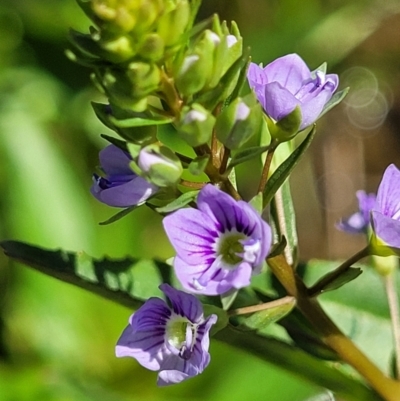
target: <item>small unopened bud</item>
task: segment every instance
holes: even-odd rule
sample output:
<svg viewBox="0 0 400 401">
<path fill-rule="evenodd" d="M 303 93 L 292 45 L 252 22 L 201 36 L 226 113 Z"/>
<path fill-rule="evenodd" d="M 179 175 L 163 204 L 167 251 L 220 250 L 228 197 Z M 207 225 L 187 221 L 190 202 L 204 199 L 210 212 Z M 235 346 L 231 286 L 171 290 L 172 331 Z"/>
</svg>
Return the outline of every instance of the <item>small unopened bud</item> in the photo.
<svg viewBox="0 0 400 401">
<path fill-rule="evenodd" d="M 160 187 L 165 187 L 175 185 L 179 180 L 183 171 L 181 163 L 177 156 L 168 148 L 164 146 L 159 146 L 154 143 L 143 148 L 139 153 L 137 164 L 145 178 L 154 184 Z"/>
<path fill-rule="evenodd" d="M 207 110 L 199 104 L 193 104 L 190 106 L 183 107 L 181 118 L 177 127 L 178 133 L 190 146 L 195 147 L 206 143 L 210 140 L 215 122 L 215 117 Z"/>
<path fill-rule="evenodd" d="M 243 98 L 237 98 L 226 108 L 222 112 L 218 117 L 215 127 L 217 138 L 229 149 L 236 149 L 240 147 L 246 142 L 260 129 L 262 120 L 262 112 L 261 107 L 256 101 L 253 94 L 250 94 Z"/>
</svg>

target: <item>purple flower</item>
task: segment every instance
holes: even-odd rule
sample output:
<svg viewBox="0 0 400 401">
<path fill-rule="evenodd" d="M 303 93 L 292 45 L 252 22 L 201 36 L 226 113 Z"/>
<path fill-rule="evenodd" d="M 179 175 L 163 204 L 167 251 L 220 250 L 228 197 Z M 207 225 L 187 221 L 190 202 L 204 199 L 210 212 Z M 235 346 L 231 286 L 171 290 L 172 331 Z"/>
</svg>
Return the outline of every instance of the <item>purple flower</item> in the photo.
<svg viewBox="0 0 400 401">
<path fill-rule="evenodd" d="M 105 177 L 93 176 L 94 182 L 91 188 L 91 193 L 100 201 L 110 206 L 121 207 L 129 207 L 143 203 L 151 196 L 157 192 L 158 188 L 133 172 L 129 165 L 132 160 L 129 155 L 114 145 L 110 145 L 100 151 L 99 156 L 101 167 L 105 174 Z"/>
<path fill-rule="evenodd" d="M 185 289 L 195 293 L 211 295 L 222 294 L 232 289 L 237 289 L 250 285 L 251 275 L 259 273 L 271 246 L 271 228 L 250 205 L 243 201 L 236 201 L 227 194 L 209 184 L 200 191 L 197 201 L 198 209 L 191 208 L 181 209 L 164 218 L 163 223 L 167 234 L 177 254 L 174 260 L 174 266 L 177 277 Z"/>
<path fill-rule="evenodd" d="M 338 77 L 335 73 L 326 75 L 323 71 L 318 70 L 311 72 L 303 60 L 296 54 L 291 54 L 277 59 L 263 68 L 251 62 L 247 75 L 249 84 L 254 91 L 266 114 L 274 120 L 278 121 L 290 114 L 298 105 L 301 109 L 302 117 L 300 128 L 302 130 L 316 121 L 321 113 L 326 103 L 330 100 L 338 85 Z"/>
<path fill-rule="evenodd" d="M 378 189 L 376 203 L 372 211 L 372 226 L 374 233 L 372 242 L 375 253 L 385 256 L 392 254 L 388 248 L 398 253 L 400 250 L 400 172 L 393 163 L 385 171 L 381 182 Z"/>
<path fill-rule="evenodd" d="M 201 373 L 208 365 L 210 361 L 210 356 L 208 352 L 209 344 L 209 332 L 212 325 L 216 323 L 218 317 L 214 314 L 204 319 L 202 305 L 194 296 L 175 289 L 167 284 L 163 284 L 159 287 L 170 300 L 171 308 L 160 298 L 151 298 L 130 317 L 130 323 L 117 342 L 116 351 L 116 357 L 123 357 L 127 356 L 135 358 L 141 365 L 150 370 L 159 371 L 157 385 L 162 386 L 178 383 Z"/>
<path fill-rule="evenodd" d="M 342 219 L 336 226 L 339 230 L 353 234 L 367 233 L 368 228 L 370 223 L 370 217 L 371 211 L 375 205 L 376 199 L 376 195 L 372 193 L 368 194 L 365 191 L 361 190 L 356 192 L 356 194 L 358 201 L 358 211 L 350 216 L 346 219 Z"/>
</svg>

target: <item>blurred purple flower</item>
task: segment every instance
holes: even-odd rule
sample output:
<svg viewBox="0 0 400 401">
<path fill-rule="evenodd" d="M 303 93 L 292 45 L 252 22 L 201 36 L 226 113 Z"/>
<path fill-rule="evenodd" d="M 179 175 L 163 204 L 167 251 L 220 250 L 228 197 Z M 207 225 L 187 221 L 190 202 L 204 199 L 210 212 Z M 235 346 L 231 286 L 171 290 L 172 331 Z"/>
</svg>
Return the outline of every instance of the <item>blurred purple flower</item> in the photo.
<svg viewBox="0 0 400 401">
<path fill-rule="evenodd" d="M 200 191 L 197 201 L 198 209 L 190 208 L 181 209 L 164 218 L 163 223 L 167 234 L 177 254 L 174 260 L 174 266 L 176 274 L 181 283 L 186 290 L 201 294 L 213 295 L 222 294 L 232 289 L 238 289 L 249 285 L 251 276 L 260 272 L 271 245 L 271 228 L 251 206 L 243 201 L 236 201 L 227 194 L 209 184 Z"/>
<path fill-rule="evenodd" d="M 302 121 L 300 126 L 300 130 L 304 129 L 316 121 L 321 113 L 325 105 L 330 99 L 337 88 L 338 84 L 338 77 L 335 73 L 326 75 L 323 71 L 318 70 L 311 72 L 303 60 L 296 54 L 290 54 L 277 59 L 263 68 L 251 62 L 247 75 L 250 87 L 254 90 L 257 97 L 264 109 L 267 115 L 277 122 L 289 114 L 298 106 L 300 106 L 302 117 Z"/>
<path fill-rule="evenodd" d="M 100 201 L 110 206 L 121 207 L 129 207 L 143 203 L 151 196 L 157 192 L 158 188 L 133 172 L 129 165 L 132 159 L 129 154 L 114 145 L 110 145 L 100 151 L 99 156 L 101 167 L 105 174 L 105 177 L 100 177 L 96 174 L 93 176 L 94 182 L 91 188 L 91 193 Z"/>
<path fill-rule="evenodd" d="M 171 308 L 160 298 L 151 298 L 130 317 L 130 323 L 117 342 L 116 351 L 116 357 L 123 357 L 127 356 L 135 358 L 141 365 L 150 370 L 159 371 L 157 385 L 162 386 L 178 383 L 201 373 L 208 365 L 210 361 L 210 356 L 208 352 L 209 344 L 209 332 L 212 325 L 216 323 L 218 317 L 214 314 L 204 319 L 202 304 L 194 296 L 175 289 L 167 284 L 163 284 L 159 287 L 170 300 Z"/>
<path fill-rule="evenodd" d="M 367 233 L 368 229 L 371 219 L 371 211 L 375 205 L 376 199 L 376 195 L 372 193 L 368 194 L 365 191 L 361 190 L 356 192 L 357 200 L 358 198 L 358 211 L 347 218 L 340 221 L 336 226 L 339 230 L 353 234 Z"/>
<path fill-rule="evenodd" d="M 398 253 L 400 250 L 400 172 L 393 163 L 385 171 L 378 189 L 376 203 L 372 211 L 372 226 L 374 233 L 374 239 L 377 240 L 373 244 L 377 253 L 383 256 L 389 255 L 388 248 Z"/>
</svg>

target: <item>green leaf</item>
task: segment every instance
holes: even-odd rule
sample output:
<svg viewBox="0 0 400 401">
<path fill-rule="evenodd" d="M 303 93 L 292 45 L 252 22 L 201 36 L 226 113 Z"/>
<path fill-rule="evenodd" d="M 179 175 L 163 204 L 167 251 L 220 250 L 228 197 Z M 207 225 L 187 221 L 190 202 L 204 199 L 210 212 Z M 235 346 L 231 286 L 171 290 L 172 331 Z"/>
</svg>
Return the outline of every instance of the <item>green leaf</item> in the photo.
<svg viewBox="0 0 400 401">
<path fill-rule="evenodd" d="M 118 212 L 105 221 L 98 223 L 101 225 L 107 225 L 115 222 L 121 219 L 130 213 L 138 207 L 140 205 L 135 205 L 130 207 L 129 207 L 122 210 Z"/>
<path fill-rule="evenodd" d="M 204 156 L 199 156 L 192 160 L 188 167 L 190 173 L 195 176 L 198 176 L 202 174 L 207 166 L 210 156 L 208 155 L 202 155 Z"/>
<path fill-rule="evenodd" d="M 275 307 L 256 312 L 246 319 L 242 324 L 248 328 L 255 330 L 259 330 L 263 329 L 269 325 L 280 320 L 285 316 L 292 311 L 296 303 L 295 297 L 287 300 L 287 302 Z"/>
<path fill-rule="evenodd" d="M 183 207 L 187 205 L 191 202 L 196 198 L 199 191 L 195 190 L 196 191 L 191 191 L 184 193 L 174 200 L 168 204 L 164 206 L 156 208 L 155 210 L 159 213 L 163 214 L 168 213 L 170 213 Z"/>
<path fill-rule="evenodd" d="M 222 305 L 224 310 L 228 310 L 235 300 L 238 294 L 238 290 L 234 289 L 225 293 L 220 296 L 221 302 Z"/>
<path fill-rule="evenodd" d="M 351 267 L 339 276 L 334 279 L 320 289 L 319 293 L 335 290 L 339 288 L 353 280 L 364 272 L 359 268 L 355 268 Z M 323 279 L 324 281 L 328 278 L 332 276 L 333 272 L 331 272 L 324 276 L 313 285 L 319 288 L 319 284 Z M 312 287 L 310 290 L 312 291 Z"/>
<path fill-rule="evenodd" d="M 261 146 L 263 147 L 258 146 L 240 150 L 234 153 L 227 169 L 231 169 L 239 164 L 243 163 L 256 157 L 267 151 L 271 147 L 268 145 L 266 146 Z"/>
<path fill-rule="evenodd" d="M 349 87 L 348 87 L 343 90 L 335 93 L 332 97 L 325 105 L 321 113 L 318 118 L 319 119 L 320 118 L 330 110 L 334 107 L 341 102 L 348 93 L 350 89 Z"/>
<path fill-rule="evenodd" d="M 262 193 L 260 192 L 252 198 L 249 202 L 249 203 L 261 216 L 262 210 L 263 212 L 262 203 Z"/>
<path fill-rule="evenodd" d="M 100 134 L 101 137 L 105 139 L 112 144 L 116 146 L 122 150 L 126 152 L 128 152 L 127 142 L 111 136 L 104 134 Z"/>
<path fill-rule="evenodd" d="M 329 389 L 347 401 L 379 401 L 381 398 L 353 377 L 345 374 L 333 366 L 307 354 L 299 349 L 281 341 L 252 332 L 242 332 L 227 325 L 226 328 L 218 332 L 214 338 L 250 353 L 259 358 L 289 371 L 302 378 L 307 381 Z"/>
<path fill-rule="evenodd" d="M 284 249 L 284 254 L 289 264 L 294 267 L 297 265 L 297 252 L 298 242 L 295 212 L 291 195 L 289 182 L 287 180 L 276 193 L 273 201 L 271 205 L 271 214 L 274 219 L 278 237 L 285 237 L 287 245 Z"/>
<path fill-rule="evenodd" d="M 157 125 L 168 124 L 173 122 L 173 118 L 155 116 L 151 118 L 142 118 L 138 117 L 125 119 L 121 120 L 114 117 L 110 115 L 109 119 L 116 127 L 120 128 L 124 128 L 139 127 Z"/>
<path fill-rule="evenodd" d="M 17 241 L 4 241 L 0 244 L 7 256 L 34 269 L 57 279 L 67 282 L 133 309 L 139 308 L 145 300 L 152 296 L 159 295 L 158 286 L 164 282 L 170 283 L 171 267 L 165 263 L 155 260 L 143 260 L 130 257 L 119 259 L 106 258 L 97 260 L 82 252 L 78 253 L 67 252 L 58 250 L 54 251 L 40 248 Z"/>
<path fill-rule="evenodd" d="M 311 131 L 306 138 L 291 154 L 281 165 L 277 168 L 269 179 L 263 193 L 264 199 L 263 203 L 265 208 L 272 199 L 277 191 L 283 184 L 300 160 L 302 156 L 308 148 L 315 134 L 316 130 L 314 125 Z"/>
</svg>

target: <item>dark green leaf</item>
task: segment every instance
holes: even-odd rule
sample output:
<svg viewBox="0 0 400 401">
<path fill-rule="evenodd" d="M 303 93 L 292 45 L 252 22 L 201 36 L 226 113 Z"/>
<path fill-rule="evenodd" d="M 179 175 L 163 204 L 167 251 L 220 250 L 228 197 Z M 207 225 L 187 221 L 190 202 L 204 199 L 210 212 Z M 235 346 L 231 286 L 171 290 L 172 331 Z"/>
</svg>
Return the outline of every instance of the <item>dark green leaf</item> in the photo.
<svg viewBox="0 0 400 401">
<path fill-rule="evenodd" d="M 105 139 L 112 144 L 116 146 L 122 150 L 126 152 L 128 152 L 127 143 L 124 141 L 114 137 L 108 135 L 102 134 L 100 136 Z"/>
<path fill-rule="evenodd" d="M 107 225 L 115 222 L 121 219 L 130 213 L 138 207 L 140 205 L 136 205 L 129 207 L 122 210 L 115 214 L 111 217 L 105 221 L 98 223 L 101 225 Z"/>
<path fill-rule="evenodd" d="M 184 193 L 165 206 L 159 207 L 155 209 L 158 213 L 164 214 L 165 213 L 169 213 L 179 209 L 187 205 L 191 202 L 196 198 L 199 191 L 195 190 L 196 191 L 191 191 Z"/>
<path fill-rule="evenodd" d="M 279 188 L 281 187 L 300 160 L 302 155 L 303 155 L 309 146 L 315 134 L 316 130 L 314 125 L 311 131 L 301 144 L 294 150 L 291 154 L 275 171 L 269 179 L 263 193 L 264 199 L 263 203 L 265 208 L 272 199 Z"/>
<path fill-rule="evenodd" d="M 246 149 L 240 150 L 234 153 L 228 167 L 229 170 L 237 165 L 252 159 L 258 156 L 267 151 L 271 147 L 268 145 L 266 146 L 260 147 L 260 146 L 248 148 Z"/>
<path fill-rule="evenodd" d="M 219 331 L 226 327 L 229 322 L 229 319 L 226 311 L 214 305 L 207 304 L 203 304 L 204 316 L 207 317 L 213 314 L 217 315 L 218 319 L 216 323 L 212 326 L 210 334 L 212 336 L 216 334 Z"/>
<path fill-rule="evenodd" d="M 268 253 L 268 258 L 271 258 L 279 255 L 282 254 L 287 245 L 287 241 L 285 237 L 286 236 L 282 236 L 279 242 L 273 245 L 273 246 L 269 254 Z"/>
<path fill-rule="evenodd" d="M 43 249 L 17 241 L 3 241 L 0 245 L 8 257 L 27 265 L 45 274 L 55 278 L 75 285 L 131 308 L 136 309 L 142 305 L 143 301 L 150 297 L 159 295 L 158 286 L 164 282 L 170 283 L 171 267 L 165 263 L 155 260 L 143 260 L 130 257 L 119 259 L 106 258 L 99 260 L 94 259 L 82 252 L 78 253 L 67 252 L 59 250 L 55 251 Z"/>
</svg>

